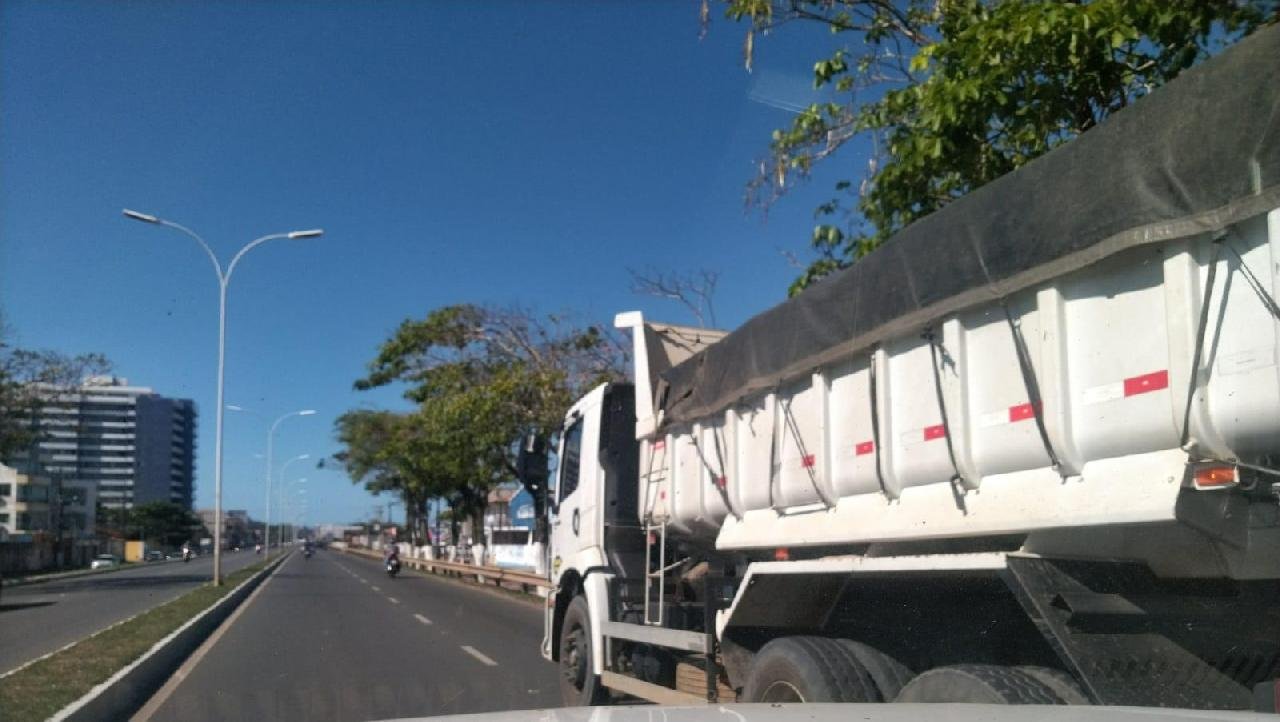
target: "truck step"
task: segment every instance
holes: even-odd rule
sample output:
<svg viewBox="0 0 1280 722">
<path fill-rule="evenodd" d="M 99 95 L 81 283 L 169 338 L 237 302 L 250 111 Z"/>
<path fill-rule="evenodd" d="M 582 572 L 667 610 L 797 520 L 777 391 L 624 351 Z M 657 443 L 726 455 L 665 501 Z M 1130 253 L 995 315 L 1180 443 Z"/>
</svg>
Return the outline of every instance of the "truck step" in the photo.
<svg viewBox="0 0 1280 722">
<path fill-rule="evenodd" d="M 704 700 L 707 698 L 706 672 L 702 666 L 687 662 L 679 662 L 676 668 L 676 689 L 681 692 L 698 696 Z M 729 703 L 734 702 L 738 699 L 735 690 L 730 686 L 727 678 L 722 671 L 717 680 L 717 701 L 721 703 Z"/>
</svg>

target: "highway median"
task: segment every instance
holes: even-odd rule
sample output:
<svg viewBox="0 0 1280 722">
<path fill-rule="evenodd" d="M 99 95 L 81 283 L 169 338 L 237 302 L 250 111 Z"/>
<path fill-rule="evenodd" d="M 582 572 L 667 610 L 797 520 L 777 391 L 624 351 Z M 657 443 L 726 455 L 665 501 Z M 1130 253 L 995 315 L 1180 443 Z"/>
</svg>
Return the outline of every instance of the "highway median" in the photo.
<svg viewBox="0 0 1280 722">
<path fill-rule="evenodd" d="M 255 564 L 228 575 L 220 587 L 205 585 L 171 601 L 113 625 L 67 647 L 35 661 L 0 678 L 0 707 L 6 719 L 99 719 L 127 717 L 148 698 L 197 646 L 282 562 L 283 558 Z"/>
</svg>

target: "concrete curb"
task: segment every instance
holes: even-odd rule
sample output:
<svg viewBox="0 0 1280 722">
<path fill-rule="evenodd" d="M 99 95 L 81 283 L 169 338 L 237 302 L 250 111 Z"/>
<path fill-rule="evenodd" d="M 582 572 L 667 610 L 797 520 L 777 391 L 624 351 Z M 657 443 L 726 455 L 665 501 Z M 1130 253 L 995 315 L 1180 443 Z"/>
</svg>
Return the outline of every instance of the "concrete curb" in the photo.
<svg viewBox="0 0 1280 722">
<path fill-rule="evenodd" d="M 239 585 L 217 602 L 155 644 L 150 650 L 50 718 L 54 722 L 69 720 L 73 722 L 112 719 L 127 719 L 140 709 L 192 652 L 269 576 L 290 557 L 285 554 Z"/>
</svg>

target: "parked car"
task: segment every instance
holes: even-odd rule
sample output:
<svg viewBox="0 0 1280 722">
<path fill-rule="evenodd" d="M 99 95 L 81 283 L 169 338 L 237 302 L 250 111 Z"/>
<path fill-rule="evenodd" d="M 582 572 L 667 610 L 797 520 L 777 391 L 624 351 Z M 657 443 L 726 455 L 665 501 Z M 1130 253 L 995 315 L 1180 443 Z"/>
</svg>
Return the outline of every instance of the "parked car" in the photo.
<svg viewBox="0 0 1280 722">
<path fill-rule="evenodd" d="M 157 550 L 147 551 L 143 559 L 148 562 L 159 561 L 166 559 L 166 555 L 161 551 Z"/>
<path fill-rule="evenodd" d="M 99 554 L 91 561 L 90 568 L 94 570 L 103 569 L 108 569 L 117 567 L 121 564 L 119 560 L 116 556 L 109 554 Z"/>
</svg>

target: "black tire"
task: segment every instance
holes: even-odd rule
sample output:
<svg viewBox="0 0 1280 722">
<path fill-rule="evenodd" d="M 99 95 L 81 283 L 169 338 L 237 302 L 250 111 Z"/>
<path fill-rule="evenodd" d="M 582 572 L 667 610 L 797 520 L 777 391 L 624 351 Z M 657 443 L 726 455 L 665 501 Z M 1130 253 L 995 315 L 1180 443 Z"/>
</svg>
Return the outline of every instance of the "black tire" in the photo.
<svg viewBox="0 0 1280 722">
<path fill-rule="evenodd" d="M 1019 666 L 1017 669 L 1033 677 L 1054 691 L 1065 704 L 1074 705 L 1088 705 L 1092 703 L 1085 692 L 1071 675 L 1061 670 L 1046 667 L 1032 666 Z"/>
<path fill-rule="evenodd" d="M 850 641 L 812 636 L 792 636 L 775 639 L 764 645 L 752 661 L 741 701 L 763 703 L 804 702 L 876 702 L 882 699 L 871 674 L 858 658 Z"/>
<path fill-rule="evenodd" d="M 1054 690 L 1034 676 L 1018 668 L 975 664 L 940 667 L 920 674 L 905 685 L 894 701 L 908 703 L 975 703 L 998 704 L 1067 704 Z"/>
<path fill-rule="evenodd" d="M 892 657 L 874 648 L 859 642 L 844 639 L 838 641 L 847 647 L 863 667 L 867 670 L 879 693 L 879 701 L 889 702 L 895 699 L 903 687 L 915 676 L 913 672 Z"/>
<path fill-rule="evenodd" d="M 588 603 L 585 597 L 577 596 L 570 602 L 562 623 L 559 645 L 560 686 L 563 703 L 567 706 L 585 706 L 604 704 L 608 699 L 608 692 L 592 669 L 592 636 Z"/>
</svg>

